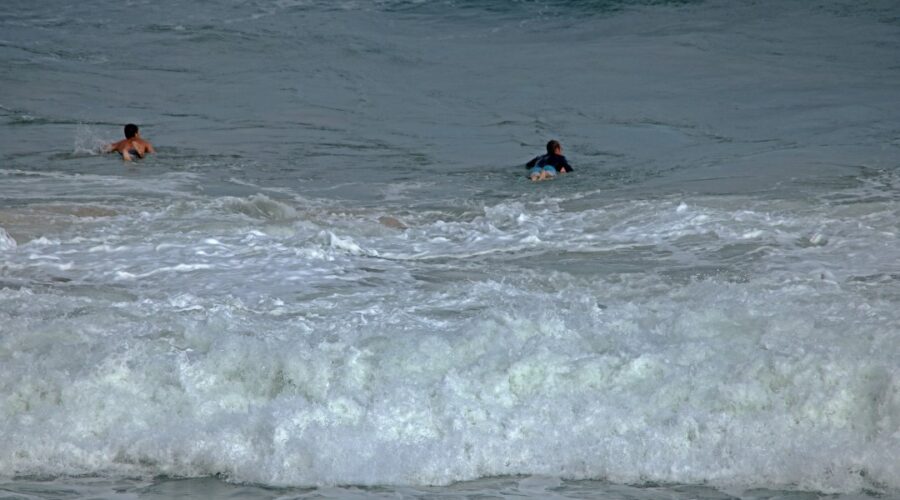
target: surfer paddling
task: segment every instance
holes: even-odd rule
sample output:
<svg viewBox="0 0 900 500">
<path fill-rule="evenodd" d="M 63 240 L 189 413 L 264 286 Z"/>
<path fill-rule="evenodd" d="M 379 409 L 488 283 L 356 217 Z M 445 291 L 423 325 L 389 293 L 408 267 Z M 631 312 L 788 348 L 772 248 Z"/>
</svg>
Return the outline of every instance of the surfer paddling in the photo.
<svg viewBox="0 0 900 500">
<path fill-rule="evenodd" d="M 546 146 L 547 154 L 535 158 L 531 160 L 526 164 L 526 168 L 530 169 L 530 177 L 532 181 L 547 180 L 555 178 L 558 173 L 565 173 L 575 171 L 562 154 L 562 147 L 559 142 L 555 140 L 550 140 Z"/>
<path fill-rule="evenodd" d="M 125 139 L 109 145 L 105 147 L 104 152 L 109 153 L 114 152 L 118 152 L 125 161 L 131 161 L 134 157 L 141 158 L 150 153 L 156 153 L 151 143 L 141 138 L 139 130 L 137 125 L 129 123 L 124 128 Z"/>
</svg>

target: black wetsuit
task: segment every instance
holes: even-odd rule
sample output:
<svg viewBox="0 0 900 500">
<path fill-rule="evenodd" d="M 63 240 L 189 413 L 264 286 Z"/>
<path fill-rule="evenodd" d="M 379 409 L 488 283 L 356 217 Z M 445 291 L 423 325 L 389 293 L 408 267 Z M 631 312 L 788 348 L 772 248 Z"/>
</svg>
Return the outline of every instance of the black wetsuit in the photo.
<svg viewBox="0 0 900 500">
<path fill-rule="evenodd" d="M 530 169 L 536 166 L 541 167 L 549 165 L 554 167 L 559 172 L 573 172 L 574 170 L 570 164 L 569 164 L 564 156 L 551 153 L 536 157 L 526 164 L 526 168 Z"/>
</svg>

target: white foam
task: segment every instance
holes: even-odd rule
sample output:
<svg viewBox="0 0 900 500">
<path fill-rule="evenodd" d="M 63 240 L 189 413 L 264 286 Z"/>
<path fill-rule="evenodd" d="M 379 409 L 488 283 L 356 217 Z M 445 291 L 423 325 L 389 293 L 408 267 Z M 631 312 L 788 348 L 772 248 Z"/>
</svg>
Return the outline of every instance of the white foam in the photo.
<svg viewBox="0 0 900 500">
<path fill-rule="evenodd" d="M 83 124 L 79 124 L 76 128 L 73 148 L 73 152 L 77 154 L 81 154 L 98 155 L 103 153 L 105 146 L 116 141 L 111 141 L 100 137 L 99 133 L 90 126 Z"/>
<path fill-rule="evenodd" d="M 0 469 L 19 474 L 223 474 L 235 480 L 275 484 L 432 484 L 502 474 L 532 474 L 638 483 L 647 480 L 843 491 L 898 487 L 895 455 L 900 417 L 900 372 L 896 369 L 898 312 L 883 295 L 897 287 L 889 277 L 868 278 L 899 251 L 881 240 L 896 218 L 883 204 L 844 218 L 845 205 L 714 198 L 614 201 L 572 213 L 562 203 L 501 202 L 462 215 L 402 214 L 407 229 L 399 232 L 377 223 L 378 214 L 317 210 L 313 222 L 304 206 L 260 212 L 230 208 L 276 204 L 254 197 L 190 201 L 109 219 L 80 221 L 53 239 L 33 240 L 6 260 L 12 278 L 43 281 L 64 271 L 68 288 L 0 288 L 3 434 L 12 437 L 0 453 Z M 574 273 L 556 271 L 553 258 L 569 250 L 588 253 Z M 642 272 L 616 267 L 619 256 L 636 251 L 651 256 Z M 690 269 L 711 264 L 722 271 L 697 277 Z M 273 223 L 291 231 L 259 230 Z"/>
<path fill-rule="evenodd" d="M 890 482 L 894 470 L 883 466 L 892 439 L 888 417 L 895 410 L 897 378 L 886 355 L 863 364 L 781 341 L 774 357 L 756 343 L 764 337 L 797 328 L 790 318 L 798 312 L 785 307 L 764 322 L 738 323 L 719 313 L 680 314 L 677 302 L 663 300 L 609 310 L 602 319 L 587 320 L 580 306 L 566 309 L 569 321 L 544 308 L 534 313 L 514 306 L 509 314 L 494 312 L 437 334 L 410 324 L 408 333 L 391 326 L 395 319 L 374 311 L 362 322 L 329 326 L 346 342 L 286 335 L 290 325 L 264 324 L 266 336 L 245 336 L 232 321 L 242 308 L 197 307 L 180 300 L 178 311 L 200 314 L 199 322 L 174 317 L 180 354 L 165 347 L 155 335 L 141 342 L 132 335 L 110 345 L 86 338 L 84 349 L 101 349 L 100 356 L 68 382 L 54 368 L 40 390 L 27 380 L 13 389 L 10 396 L 34 409 L 23 413 L 38 417 L 32 426 L 17 419 L 24 407 L 6 416 L 29 431 L 11 447 L 28 453 L 6 456 L 4 466 L 23 471 L 53 463 L 72 474 L 84 467 L 121 471 L 151 469 L 158 472 L 200 474 L 224 472 L 239 480 L 280 484 L 355 483 L 440 483 L 485 475 L 528 472 L 576 477 L 599 475 L 617 481 L 655 480 L 750 484 L 757 480 L 828 490 L 858 487 L 872 480 Z M 718 301 L 720 307 L 746 307 L 747 296 L 731 294 L 728 286 L 702 284 L 679 291 L 679 296 Z M 130 309 L 131 320 L 92 315 L 91 321 L 135 328 L 155 307 L 146 303 Z M 509 285 L 489 284 L 471 292 L 479 299 L 509 293 Z M 26 355 L 14 368 L 27 361 L 45 368 L 61 363 L 50 350 L 51 363 Z M 647 323 L 628 336 L 621 327 L 635 321 Z M 59 443 L 43 449 L 36 446 L 43 434 Z M 593 325 L 592 336 L 579 324 L 585 320 Z M 752 302 L 750 307 L 772 307 L 768 302 Z M 6 343 L 19 352 L 39 352 Z M 371 465 L 376 456 L 381 464 L 374 474 Z M 364 324 L 371 333 L 352 333 Z M 524 297 L 543 298 L 521 289 Z"/>
<path fill-rule="evenodd" d="M 0 251 L 5 251 L 14 250 L 17 246 L 17 242 L 4 228 L 0 227 Z"/>
</svg>

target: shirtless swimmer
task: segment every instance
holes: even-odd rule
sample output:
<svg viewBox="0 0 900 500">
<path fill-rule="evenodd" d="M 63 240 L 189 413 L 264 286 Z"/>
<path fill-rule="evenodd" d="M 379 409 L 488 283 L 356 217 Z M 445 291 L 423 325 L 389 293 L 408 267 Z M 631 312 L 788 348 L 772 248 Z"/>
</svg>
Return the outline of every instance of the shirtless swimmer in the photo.
<svg viewBox="0 0 900 500">
<path fill-rule="evenodd" d="M 133 124 L 127 124 L 124 128 L 125 139 L 109 145 L 105 147 L 104 152 L 108 153 L 117 152 L 121 154 L 124 161 L 131 161 L 133 157 L 142 158 L 147 154 L 156 152 L 151 143 L 141 138 L 138 127 Z"/>
</svg>

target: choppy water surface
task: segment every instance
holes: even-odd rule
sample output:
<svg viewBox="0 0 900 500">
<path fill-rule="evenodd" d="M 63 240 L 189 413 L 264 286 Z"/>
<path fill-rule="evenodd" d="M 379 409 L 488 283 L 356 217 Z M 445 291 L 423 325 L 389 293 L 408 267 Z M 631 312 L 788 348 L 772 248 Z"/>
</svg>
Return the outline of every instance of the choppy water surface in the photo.
<svg viewBox="0 0 900 500">
<path fill-rule="evenodd" d="M 731 498 L 897 497 L 900 490 L 900 216 L 898 164 L 900 157 L 900 10 L 894 2 L 673 2 L 295 2 L 263 0 L 190 5 L 173 2 L 6 2 L 0 9 L 0 321 L 0 485 L 7 498 L 164 498 L 183 495 L 265 498 Z M 97 153 L 129 120 L 138 123 L 160 154 L 132 165 Z M 556 182 L 531 184 L 522 165 L 556 137 L 577 171 Z"/>
</svg>

